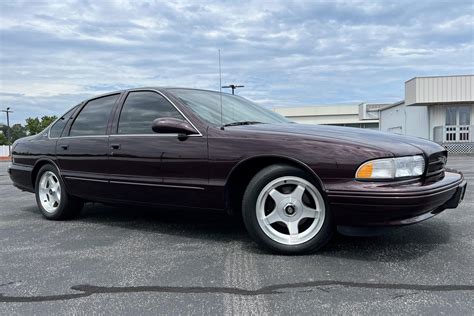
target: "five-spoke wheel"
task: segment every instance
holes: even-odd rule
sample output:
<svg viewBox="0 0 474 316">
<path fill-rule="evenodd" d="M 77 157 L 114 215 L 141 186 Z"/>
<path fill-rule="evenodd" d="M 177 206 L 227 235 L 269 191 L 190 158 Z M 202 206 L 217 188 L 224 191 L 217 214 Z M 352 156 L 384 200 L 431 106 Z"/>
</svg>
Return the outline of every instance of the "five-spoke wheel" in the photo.
<svg viewBox="0 0 474 316">
<path fill-rule="evenodd" d="M 251 236 L 258 242 L 276 251 L 290 254 L 308 252 L 316 250 L 323 246 L 329 239 L 332 233 L 331 217 L 320 189 L 307 172 L 292 166 L 282 165 L 272 165 L 262 170 L 254 176 L 248 186 L 243 198 L 243 215 L 246 226 Z"/>
<path fill-rule="evenodd" d="M 66 189 L 57 169 L 53 164 L 46 164 L 39 169 L 36 177 L 35 188 L 37 205 L 45 218 L 57 220 L 70 218 L 79 213 L 83 206 L 83 201 L 75 197 L 70 196 L 66 191 Z"/>
<path fill-rule="evenodd" d="M 302 178 L 291 176 L 285 176 L 276 179 L 267 184 L 259 194 L 256 204 L 257 218 L 260 226 L 267 236 L 274 240 L 283 244 L 291 245 L 304 243 L 314 237 L 320 229 L 324 221 L 325 213 L 325 207 L 323 199 L 321 195 L 314 185 Z"/>
<path fill-rule="evenodd" d="M 39 196 L 41 204 L 45 211 L 49 213 L 53 213 L 59 206 L 61 201 L 61 184 L 59 180 L 55 174 L 50 171 L 45 171 L 41 176 L 38 189 L 39 191 Z"/>
</svg>

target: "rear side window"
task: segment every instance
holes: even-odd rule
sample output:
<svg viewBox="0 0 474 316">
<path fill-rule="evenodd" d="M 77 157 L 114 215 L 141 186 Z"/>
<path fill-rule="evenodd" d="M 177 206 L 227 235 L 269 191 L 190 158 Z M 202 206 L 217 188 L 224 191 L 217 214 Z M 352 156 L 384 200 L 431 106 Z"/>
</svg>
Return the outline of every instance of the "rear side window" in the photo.
<svg viewBox="0 0 474 316">
<path fill-rule="evenodd" d="M 149 91 L 130 92 L 125 101 L 119 120 L 118 131 L 119 134 L 152 134 L 152 121 L 158 118 L 170 117 L 180 119 L 184 119 L 182 115 L 177 111 L 175 107 L 171 104 L 161 95 L 155 92 Z"/>
<path fill-rule="evenodd" d="M 70 131 L 70 136 L 105 135 L 107 130 L 107 124 L 110 114 L 119 95 L 120 94 L 116 94 L 92 100 L 88 102 L 78 115 L 73 124 Z"/>
<path fill-rule="evenodd" d="M 68 121 L 71 117 L 78 106 L 76 106 L 70 110 L 65 114 L 58 119 L 50 129 L 49 133 L 49 137 L 52 138 L 56 138 L 60 137 L 64 128 Z"/>
</svg>

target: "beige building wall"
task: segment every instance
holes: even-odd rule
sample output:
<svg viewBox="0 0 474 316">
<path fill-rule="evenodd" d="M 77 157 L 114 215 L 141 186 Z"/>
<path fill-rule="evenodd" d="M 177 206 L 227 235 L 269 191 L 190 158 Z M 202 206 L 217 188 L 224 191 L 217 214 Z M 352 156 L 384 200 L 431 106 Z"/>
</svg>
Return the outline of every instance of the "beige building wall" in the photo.
<svg viewBox="0 0 474 316">
<path fill-rule="evenodd" d="M 373 123 L 377 124 L 379 119 L 360 119 L 359 104 L 354 104 L 350 105 L 344 104 L 342 105 L 322 105 L 299 107 L 290 107 L 274 108 L 273 110 L 278 113 L 297 123 L 310 124 L 318 124 L 333 125 Z"/>
<path fill-rule="evenodd" d="M 474 100 L 474 75 L 459 75 L 457 76 L 447 76 L 425 77 L 416 77 L 411 79 L 405 83 L 405 101 L 407 105 L 416 104 L 451 102 L 468 102 Z"/>
</svg>

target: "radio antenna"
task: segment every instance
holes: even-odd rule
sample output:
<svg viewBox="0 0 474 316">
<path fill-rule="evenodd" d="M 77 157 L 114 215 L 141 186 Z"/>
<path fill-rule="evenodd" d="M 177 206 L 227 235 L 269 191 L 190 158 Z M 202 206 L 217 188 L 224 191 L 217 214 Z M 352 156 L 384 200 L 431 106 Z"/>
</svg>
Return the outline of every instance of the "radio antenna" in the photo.
<svg viewBox="0 0 474 316">
<path fill-rule="evenodd" d="M 220 48 L 218 51 L 219 69 L 219 86 L 220 104 L 220 115 L 221 127 L 222 131 L 224 129 L 223 120 L 223 115 L 222 96 L 222 85 L 221 66 L 221 57 Z"/>
</svg>

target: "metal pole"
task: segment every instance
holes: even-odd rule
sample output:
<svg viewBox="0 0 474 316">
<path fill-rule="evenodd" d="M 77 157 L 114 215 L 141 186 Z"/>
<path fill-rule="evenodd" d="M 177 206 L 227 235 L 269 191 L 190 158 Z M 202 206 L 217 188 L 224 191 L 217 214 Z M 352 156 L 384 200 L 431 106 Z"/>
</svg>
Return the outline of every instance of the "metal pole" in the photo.
<svg viewBox="0 0 474 316">
<path fill-rule="evenodd" d="M 223 86 L 221 87 L 224 88 L 230 88 L 232 91 L 232 95 L 234 95 L 234 93 L 235 89 L 239 88 L 244 87 L 243 85 L 229 84 L 231 85 Z"/>
<path fill-rule="evenodd" d="M 9 113 L 10 113 L 14 112 L 10 110 L 10 107 L 7 107 L 6 110 L 2 110 L 2 112 L 5 112 L 7 117 L 7 141 L 9 148 L 9 156 L 11 156 L 11 147 L 10 128 L 9 117 Z"/>
</svg>

